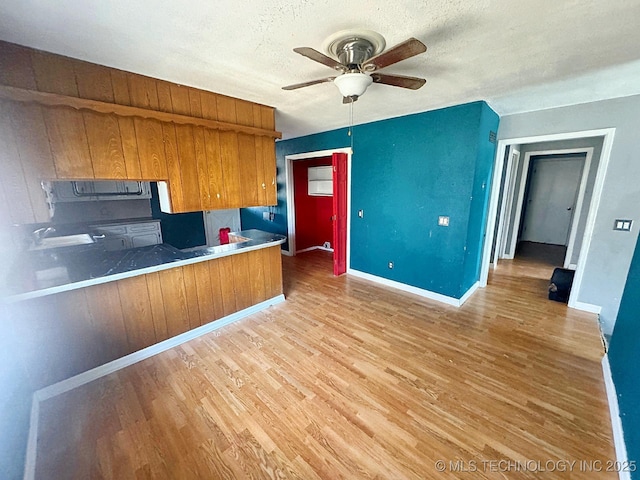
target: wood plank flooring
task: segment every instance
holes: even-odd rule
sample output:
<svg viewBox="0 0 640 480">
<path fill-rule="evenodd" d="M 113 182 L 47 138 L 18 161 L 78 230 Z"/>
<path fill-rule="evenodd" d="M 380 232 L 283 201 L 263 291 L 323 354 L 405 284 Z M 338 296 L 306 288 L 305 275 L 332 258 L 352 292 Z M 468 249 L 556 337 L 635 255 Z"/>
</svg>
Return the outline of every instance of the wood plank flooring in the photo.
<svg viewBox="0 0 640 480">
<path fill-rule="evenodd" d="M 595 316 L 567 309 L 566 305 L 546 300 L 546 288 L 551 272 L 532 261 L 501 262 L 486 289 L 480 290 L 459 309 L 377 286 L 361 279 L 332 276 L 330 253 L 315 251 L 283 259 L 286 302 L 41 404 L 36 478 L 291 479 L 617 478 L 617 473 L 604 471 L 608 461 L 616 460 L 600 362 L 603 352 Z"/>
</svg>

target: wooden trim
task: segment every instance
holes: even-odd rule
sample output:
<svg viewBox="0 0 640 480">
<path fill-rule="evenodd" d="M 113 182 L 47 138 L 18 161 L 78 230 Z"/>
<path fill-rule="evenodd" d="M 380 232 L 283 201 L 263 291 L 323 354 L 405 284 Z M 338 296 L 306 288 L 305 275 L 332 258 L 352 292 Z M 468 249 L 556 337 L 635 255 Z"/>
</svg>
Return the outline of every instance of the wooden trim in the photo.
<svg viewBox="0 0 640 480">
<path fill-rule="evenodd" d="M 24 103 L 35 103 L 50 107 L 68 107 L 80 110 L 85 110 L 105 114 L 113 114 L 123 117 L 135 117 L 158 120 L 162 122 L 170 122 L 175 124 L 200 126 L 221 131 L 229 131 L 273 138 L 282 138 L 281 132 L 266 129 L 183 115 L 160 111 L 105 102 L 19 88 L 4 85 L 0 85 L 0 99 L 4 99 Z"/>
</svg>

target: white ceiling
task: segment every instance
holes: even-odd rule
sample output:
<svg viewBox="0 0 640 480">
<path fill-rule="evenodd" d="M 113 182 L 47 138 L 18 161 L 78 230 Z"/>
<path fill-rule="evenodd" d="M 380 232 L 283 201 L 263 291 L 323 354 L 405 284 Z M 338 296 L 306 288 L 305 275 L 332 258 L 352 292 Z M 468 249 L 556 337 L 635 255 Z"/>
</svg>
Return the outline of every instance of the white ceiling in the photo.
<svg viewBox="0 0 640 480">
<path fill-rule="evenodd" d="M 180 0 L 3 0 L 0 4 L 0 39 L 277 107 L 277 127 L 286 139 L 344 126 L 349 122 L 349 106 L 343 105 L 337 88 L 329 82 L 294 91 L 282 91 L 281 86 L 332 75 L 332 70 L 292 52 L 293 47 L 308 46 L 320 50 L 325 39 L 336 31 L 354 28 L 372 29 L 384 35 L 388 48 L 414 36 L 429 46 L 426 53 L 384 69 L 383 72 L 425 77 L 428 83 L 418 91 L 373 84 L 354 106 L 355 124 L 484 99 L 501 115 L 640 93 L 640 0 L 429 0 L 341 0 Z"/>
</svg>

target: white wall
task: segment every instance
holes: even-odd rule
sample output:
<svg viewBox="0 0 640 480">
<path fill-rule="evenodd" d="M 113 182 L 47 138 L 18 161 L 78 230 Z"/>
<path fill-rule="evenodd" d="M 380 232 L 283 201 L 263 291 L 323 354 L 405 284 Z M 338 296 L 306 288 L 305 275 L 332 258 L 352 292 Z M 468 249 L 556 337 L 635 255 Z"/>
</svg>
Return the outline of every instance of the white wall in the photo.
<svg viewBox="0 0 640 480">
<path fill-rule="evenodd" d="M 640 121 L 640 95 L 621 98 L 501 117 L 498 138 L 503 139 L 610 128 L 616 128 L 609 166 L 605 180 L 599 209 L 587 258 L 579 301 L 601 306 L 601 320 L 604 332 L 608 334 L 612 333 L 640 224 L 640 137 L 637 132 Z M 615 218 L 630 218 L 636 222 L 632 232 L 619 232 L 611 230 Z"/>
</svg>

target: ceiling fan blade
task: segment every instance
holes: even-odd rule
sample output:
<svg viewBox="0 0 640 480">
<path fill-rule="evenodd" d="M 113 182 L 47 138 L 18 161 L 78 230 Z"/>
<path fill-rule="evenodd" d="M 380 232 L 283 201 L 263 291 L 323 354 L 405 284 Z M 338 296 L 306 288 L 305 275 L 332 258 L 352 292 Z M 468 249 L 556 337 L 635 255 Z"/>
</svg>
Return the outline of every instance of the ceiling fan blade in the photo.
<svg viewBox="0 0 640 480">
<path fill-rule="evenodd" d="M 344 72 L 347 68 L 343 65 L 335 60 L 323 54 L 312 48 L 308 47 L 300 47 L 292 49 L 293 51 L 310 59 L 330 67 L 336 70 Z"/>
<path fill-rule="evenodd" d="M 292 90 L 301 88 L 313 85 L 322 83 L 331 82 L 336 78 L 334 77 L 326 77 L 328 78 L 319 79 L 301 83 L 291 85 L 283 87 L 281 88 L 284 90 Z"/>
<path fill-rule="evenodd" d="M 361 67 L 363 71 L 369 72 L 387 67 L 388 66 L 426 51 L 427 47 L 421 42 L 413 37 L 403 42 L 369 59 L 363 63 Z"/>
<path fill-rule="evenodd" d="M 405 76 L 395 75 L 390 75 L 378 73 L 373 73 L 371 76 L 374 83 L 378 83 L 405 88 L 416 90 L 423 86 L 426 82 L 426 80 L 421 78 Z"/>
</svg>

